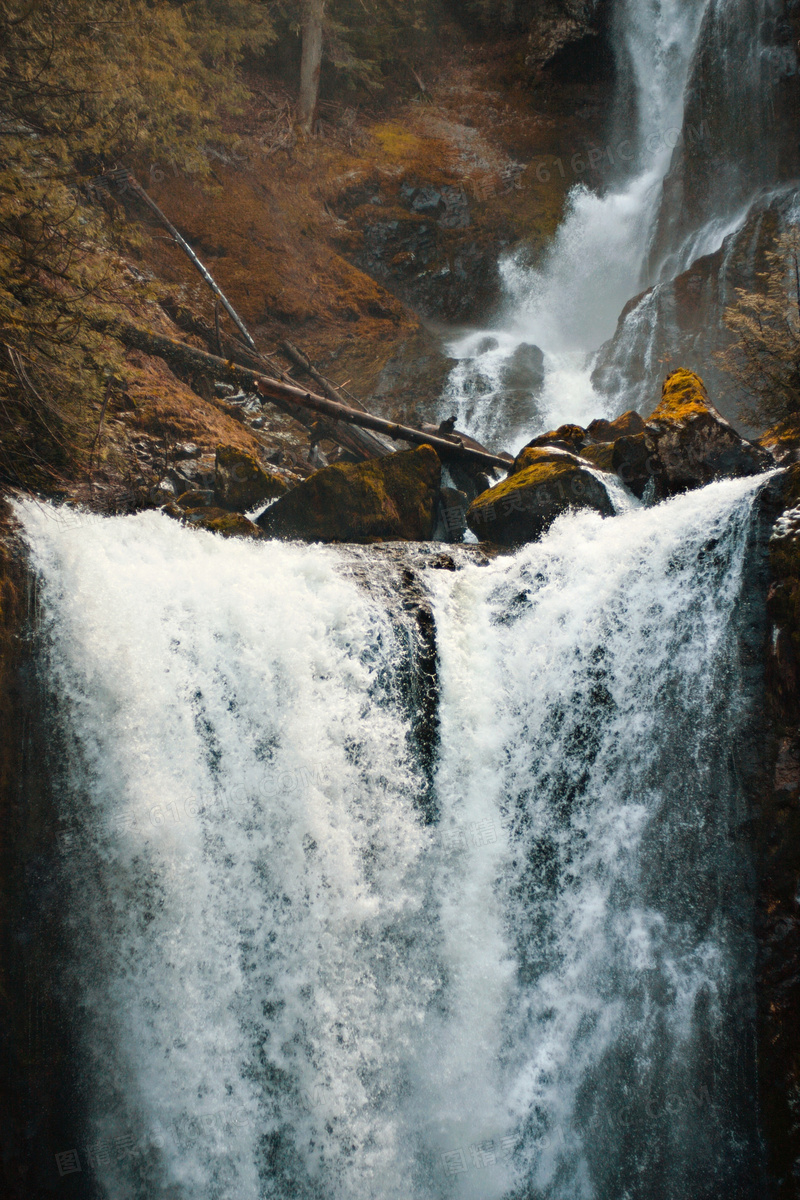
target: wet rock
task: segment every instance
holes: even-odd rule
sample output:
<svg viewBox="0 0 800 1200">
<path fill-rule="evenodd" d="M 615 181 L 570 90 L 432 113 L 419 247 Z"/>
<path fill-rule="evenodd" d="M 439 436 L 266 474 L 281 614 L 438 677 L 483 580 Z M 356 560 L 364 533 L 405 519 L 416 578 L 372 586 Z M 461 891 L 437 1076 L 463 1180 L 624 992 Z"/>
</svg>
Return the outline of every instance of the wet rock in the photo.
<svg viewBox="0 0 800 1200">
<path fill-rule="evenodd" d="M 654 446 L 645 433 L 622 437 L 613 443 L 612 458 L 612 468 L 617 474 L 622 482 L 639 498 L 643 497 L 646 487 L 654 472 Z"/>
<path fill-rule="evenodd" d="M 469 502 L 467 494 L 463 491 L 453 488 L 442 488 L 439 495 L 439 507 L 437 524 L 435 534 L 437 540 L 452 543 L 460 543 L 467 528 L 466 514 Z"/>
<path fill-rule="evenodd" d="M 581 457 L 587 460 L 599 469 L 610 472 L 614 472 L 613 460 L 614 446 L 614 442 L 598 442 L 587 445 L 581 452 Z"/>
<path fill-rule="evenodd" d="M 715 479 L 748 476 L 760 473 L 773 464 L 772 455 L 740 436 L 711 403 L 702 380 L 692 371 L 677 369 L 664 380 L 661 402 L 646 422 L 645 440 L 653 449 L 653 470 L 656 499 L 703 486 Z"/>
<path fill-rule="evenodd" d="M 204 456 L 197 459 L 185 460 L 173 465 L 168 472 L 168 478 L 174 483 L 176 494 L 180 494 L 188 490 L 204 489 L 213 488 L 214 484 L 215 468 L 214 460 Z"/>
<path fill-rule="evenodd" d="M 612 515 L 614 510 L 606 489 L 578 457 L 557 449 L 532 447 L 524 449 L 518 459 L 520 469 L 473 501 L 467 513 L 468 525 L 480 539 L 510 546 L 537 540 L 560 514 L 571 508 L 589 508 L 606 515 Z"/>
<path fill-rule="evenodd" d="M 237 512 L 232 512 L 216 506 L 196 508 L 187 510 L 176 503 L 165 505 L 163 511 L 169 516 L 179 520 L 184 524 L 228 537 L 262 538 L 263 534 L 256 524 Z"/>
<path fill-rule="evenodd" d="M 428 445 L 358 464 L 335 464 L 317 472 L 270 507 L 259 519 L 258 524 L 271 536 L 319 541 L 366 542 L 381 540 L 430 540 L 433 535 L 441 478 L 441 465 L 435 451 Z"/>
<path fill-rule="evenodd" d="M 544 354 L 537 345 L 523 343 L 518 346 L 508 360 L 503 375 L 503 389 L 507 392 L 519 392 L 528 397 L 539 392 L 544 384 Z"/>
<path fill-rule="evenodd" d="M 600 443 L 607 442 L 613 442 L 624 436 L 632 436 L 644 432 L 645 421 L 636 410 L 629 410 L 612 421 L 602 418 L 592 421 L 587 429 L 587 434 L 592 441 Z"/>
<path fill-rule="evenodd" d="M 546 447 L 550 446 L 566 450 L 574 454 L 580 454 L 589 441 L 587 431 L 578 425 L 564 424 L 556 430 L 537 436 L 528 443 L 526 448 Z"/>
<path fill-rule="evenodd" d="M 222 445 L 217 447 L 214 486 L 215 497 L 220 507 L 241 512 L 254 508 L 268 500 L 282 496 L 288 489 L 286 482 L 279 476 L 264 470 L 252 455 L 234 446 Z"/>
<path fill-rule="evenodd" d="M 202 490 L 189 490 L 178 497 L 177 504 L 184 510 L 204 508 L 210 508 L 215 506 L 215 499 L 213 489 L 206 489 Z"/>
</svg>

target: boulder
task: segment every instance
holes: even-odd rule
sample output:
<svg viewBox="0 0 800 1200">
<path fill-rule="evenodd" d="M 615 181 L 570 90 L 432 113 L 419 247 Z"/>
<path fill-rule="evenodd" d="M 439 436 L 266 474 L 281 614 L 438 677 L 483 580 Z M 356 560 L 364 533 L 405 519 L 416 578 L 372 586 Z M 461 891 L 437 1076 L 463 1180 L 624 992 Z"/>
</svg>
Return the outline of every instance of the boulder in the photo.
<svg viewBox="0 0 800 1200">
<path fill-rule="evenodd" d="M 357 464 L 334 464 L 315 473 L 271 506 L 258 519 L 259 526 L 271 536 L 327 542 L 367 542 L 385 540 L 430 540 L 433 536 L 441 479 L 441 463 L 431 446 L 423 445 L 418 448 Z"/>
<path fill-rule="evenodd" d="M 616 472 L 622 482 L 639 498 L 643 497 L 645 489 L 655 470 L 654 445 L 646 433 L 642 432 L 634 435 L 620 437 L 612 445 L 612 457 L 611 462 L 612 470 Z"/>
<path fill-rule="evenodd" d="M 190 490 L 180 495 L 176 502 L 184 510 L 215 507 L 215 499 L 213 490 L 202 490 Z"/>
<path fill-rule="evenodd" d="M 264 535 L 257 525 L 241 514 L 217 507 L 184 508 L 176 503 L 165 505 L 163 510 L 167 515 L 195 528 L 202 529 L 219 534 L 225 537 L 237 537 L 260 538 Z"/>
<path fill-rule="evenodd" d="M 590 441 L 586 430 L 575 424 L 564 424 L 557 429 L 537 436 L 528 443 L 526 448 L 553 446 L 567 450 L 572 453 L 579 454 Z"/>
<path fill-rule="evenodd" d="M 722 416 L 710 401 L 702 380 L 692 371 L 678 368 L 664 380 L 661 402 L 646 422 L 645 440 L 654 448 L 652 461 L 656 499 L 706 485 L 714 479 L 748 476 L 760 473 L 775 464 L 772 456 L 765 450 L 744 439 Z"/>
<path fill-rule="evenodd" d="M 645 421 L 636 410 L 629 410 L 612 421 L 601 418 L 592 421 L 586 430 L 591 441 L 600 443 L 613 442 L 623 436 L 632 436 L 644 432 Z"/>
<path fill-rule="evenodd" d="M 480 495 L 470 506 L 467 515 L 468 526 L 480 539 L 510 546 L 537 540 L 560 514 L 571 508 L 589 508 L 606 515 L 612 515 L 614 510 L 607 491 L 585 463 L 578 457 L 556 449 L 529 447 L 522 451 L 517 461 L 523 464 L 504 481 Z"/>
<path fill-rule="evenodd" d="M 614 441 L 594 443 L 582 448 L 580 456 L 590 462 L 598 469 L 612 473 L 614 469 L 613 463 Z"/>
<path fill-rule="evenodd" d="M 264 470 L 253 455 L 231 445 L 219 445 L 217 449 L 214 482 L 215 499 L 221 508 L 242 512 L 254 508 L 267 501 L 282 496 L 288 489 L 288 485 L 280 476 Z"/>
<path fill-rule="evenodd" d="M 527 445 L 518 454 L 509 468 L 509 476 L 517 473 L 530 466 L 548 462 L 572 462 L 579 457 L 563 444 L 554 444 L 544 443 L 540 445 Z"/>
</svg>

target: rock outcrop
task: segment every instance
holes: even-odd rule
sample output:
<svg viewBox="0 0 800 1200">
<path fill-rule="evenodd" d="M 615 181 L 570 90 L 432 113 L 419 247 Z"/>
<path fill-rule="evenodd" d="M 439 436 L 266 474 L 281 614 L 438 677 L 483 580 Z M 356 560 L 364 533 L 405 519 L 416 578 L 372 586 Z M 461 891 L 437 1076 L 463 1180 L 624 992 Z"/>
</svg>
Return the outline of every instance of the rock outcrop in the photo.
<svg viewBox="0 0 800 1200">
<path fill-rule="evenodd" d="M 517 458 L 514 472 L 504 481 L 480 495 L 471 505 L 467 514 L 468 527 L 480 538 L 501 545 L 512 546 L 539 539 L 559 515 L 571 508 L 587 508 L 612 516 L 614 509 L 606 489 L 591 471 L 589 464 L 572 454 L 557 448 L 526 447 Z"/>
<path fill-rule="evenodd" d="M 797 1195 L 797 1180 L 800 1169 L 800 1126 L 797 1119 L 797 1101 L 800 1090 L 800 909 L 797 898 L 800 893 L 800 465 L 794 465 L 765 490 L 764 504 L 776 499 L 779 509 L 769 546 L 768 635 L 764 649 L 766 664 L 765 712 L 767 729 L 763 747 L 764 779 L 754 798 L 758 877 L 757 934 L 758 947 L 757 994 L 761 1121 L 768 1150 L 770 1176 L 780 1182 L 773 1195 L 787 1200 Z"/>
<path fill-rule="evenodd" d="M 702 486 L 716 479 L 755 475 L 767 469 L 774 462 L 769 454 L 740 436 L 711 403 L 702 380 L 692 371 L 678 369 L 668 376 L 663 385 L 661 402 L 646 422 L 644 447 L 651 450 L 651 464 L 657 499 Z"/>
<path fill-rule="evenodd" d="M 317 472 L 267 509 L 258 520 L 260 527 L 271 536 L 326 542 L 367 542 L 389 540 L 429 540 L 433 537 L 441 480 L 441 463 L 432 447 L 424 446 L 359 464 L 335 464 Z"/>
<path fill-rule="evenodd" d="M 252 509 L 269 500 L 276 499 L 288 491 L 288 485 L 280 476 L 264 470 L 253 455 L 231 445 L 217 446 L 214 485 L 215 498 L 221 508 L 241 512 Z"/>
</svg>

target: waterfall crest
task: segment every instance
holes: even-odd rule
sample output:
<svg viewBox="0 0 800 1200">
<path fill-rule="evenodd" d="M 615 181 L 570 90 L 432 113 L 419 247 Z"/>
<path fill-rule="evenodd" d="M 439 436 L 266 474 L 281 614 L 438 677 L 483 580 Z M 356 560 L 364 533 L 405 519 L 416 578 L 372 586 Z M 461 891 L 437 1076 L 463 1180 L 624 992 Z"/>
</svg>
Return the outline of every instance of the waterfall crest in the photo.
<svg viewBox="0 0 800 1200">
<path fill-rule="evenodd" d="M 80 1136 L 100 1194 L 117 1200 L 280 1197 L 607 1200 L 760 1195 L 752 1047 L 752 883 L 744 827 L 749 816 L 734 752 L 753 718 L 753 685 L 742 666 L 743 600 L 750 581 L 758 480 L 731 481 L 605 521 L 590 513 L 562 516 L 543 541 L 513 555 L 445 571 L 436 547 L 416 549 L 396 570 L 414 578 L 435 620 L 439 702 L 434 748 L 426 759 L 405 684 L 418 623 L 413 602 L 385 603 L 391 566 L 378 555 L 329 547 L 233 542 L 185 530 L 157 513 L 63 525 L 50 508 L 18 507 L 39 576 L 54 742 L 66 764 L 57 815 L 65 896 L 65 969 L 75 988 L 84 1109 Z"/>
</svg>

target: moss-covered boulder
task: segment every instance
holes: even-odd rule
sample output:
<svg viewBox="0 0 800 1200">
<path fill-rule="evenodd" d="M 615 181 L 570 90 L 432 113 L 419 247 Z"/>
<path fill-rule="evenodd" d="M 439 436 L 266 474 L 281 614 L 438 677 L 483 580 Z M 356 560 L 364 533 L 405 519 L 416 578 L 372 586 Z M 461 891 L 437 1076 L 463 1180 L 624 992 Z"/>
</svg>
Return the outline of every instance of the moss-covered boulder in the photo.
<svg viewBox="0 0 800 1200">
<path fill-rule="evenodd" d="M 509 475 L 516 474 L 530 466 L 537 465 L 547 462 L 573 462 L 578 457 L 574 452 L 567 450 L 562 446 L 545 444 L 540 446 L 526 445 L 518 454 L 509 470 Z"/>
<path fill-rule="evenodd" d="M 602 471 L 613 472 L 614 441 L 598 442 L 584 447 L 580 456 Z"/>
<path fill-rule="evenodd" d="M 482 494 L 471 504 L 467 514 L 468 527 L 481 539 L 501 545 L 512 546 L 538 539 L 560 514 L 571 508 L 589 508 L 606 515 L 612 515 L 614 510 L 606 489 L 584 461 L 575 456 L 556 449 L 527 447 L 519 457 L 525 463 L 504 481 Z"/>
<path fill-rule="evenodd" d="M 537 436 L 528 443 L 525 448 L 535 448 L 552 446 L 558 448 L 567 450 L 578 455 L 591 439 L 583 427 L 573 424 L 564 424 L 557 429 Z"/>
<path fill-rule="evenodd" d="M 587 433 L 592 440 L 599 443 L 614 442 L 619 438 L 625 436 L 633 436 L 643 432 L 645 428 L 645 421 L 636 410 L 629 410 L 612 421 L 602 418 L 594 419 L 587 428 Z"/>
<path fill-rule="evenodd" d="M 429 540 L 433 535 L 441 478 L 441 463 L 432 447 L 424 446 L 357 464 L 337 464 L 322 469 L 297 486 L 263 513 L 257 523 L 271 536 L 327 542 L 368 542 L 382 540 Z"/>
<path fill-rule="evenodd" d="M 660 498 L 702 486 L 716 479 L 755 475 L 765 470 L 775 462 L 768 452 L 743 438 L 722 416 L 710 401 L 702 380 L 692 371 L 678 368 L 664 380 L 661 402 L 646 422 L 645 438 L 653 448 L 653 471 L 656 497 Z"/>
<path fill-rule="evenodd" d="M 176 502 L 165 506 L 162 511 L 186 525 L 219 534 L 225 537 L 261 538 L 263 534 L 257 525 L 242 514 L 214 506 L 207 506 L 187 509 L 182 507 Z"/>
<path fill-rule="evenodd" d="M 242 512 L 252 509 L 265 502 L 282 496 L 288 489 L 287 483 L 279 476 L 265 470 L 252 455 L 232 445 L 218 445 L 216 453 L 214 488 L 215 498 L 219 506 L 225 509 Z"/>
</svg>

